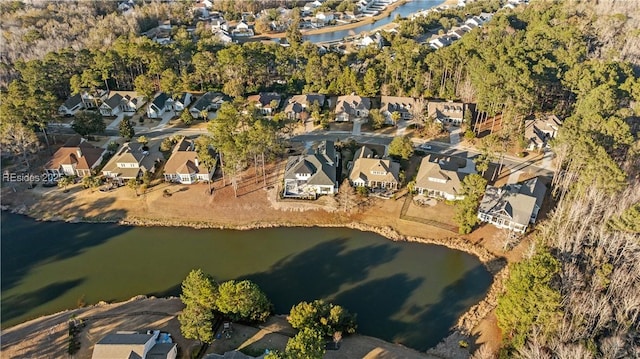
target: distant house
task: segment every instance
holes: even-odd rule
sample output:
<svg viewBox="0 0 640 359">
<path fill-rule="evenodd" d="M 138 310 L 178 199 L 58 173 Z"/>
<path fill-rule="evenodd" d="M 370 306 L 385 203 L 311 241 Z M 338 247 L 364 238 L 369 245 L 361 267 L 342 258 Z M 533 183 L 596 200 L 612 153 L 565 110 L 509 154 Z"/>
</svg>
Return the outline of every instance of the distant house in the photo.
<svg viewBox="0 0 640 359">
<path fill-rule="evenodd" d="M 262 92 L 256 95 L 248 96 L 247 101 L 255 103 L 255 105 L 260 111 L 264 115 L 270 115 L 277 110 L 280 105 L 281 100 L 282 96 L 278 93 L 272 92 Z"/>
<path fill-rule="evenodd" d="M 337 171 L 339 163 L 339 155 L 335 150 L 333 141 L 323 141 L 314 152 L 312 149 L 308 154 L 289 157 L 288 161 L 285 167 L 284 184 L 283 196 L 288 197 L 316 197 L 323 194 L 335 194 L 338 190 L 338 186 Z"/>
<path fill-rule="evenodd" d="M 157 163 L 162 161 L 162 155 L 154 151 L 153 153 L 148 150 L 143 149 L 143 146 L 139 144 L 125 143 L 107 163 L 102 170 L 103 175 L 107 178 L 119 184 L 123 184 L 128 180 L 138 178 L 144 172 L 154 172 Z"/>
<path fill-rule="evenodd" d="M 64 104 L 59 107 L 58 110 L 59 115 L 64 116 L 73 116 L 79 111 L 85 108 L 84 102 L 83 102 L 81 94 L 76 94 L 65 101 Z"/>
<path fill-rule="evenodd" d="M 468 174 L 460 171 L 460 166 L 454 159 L 450 158 L 439 159 L 430 155 L 422 159 L 416 179 L 415 188 L 418 193 L 426 197 L 441 198 L 448 200 L 460 200 L 464 198 L 462 194 L 462 181 Z"/>
<path fill-rule="evenodd" d="M 217 111 L 224 102 L 228 102 L 230 100 L 229 97 L 221 93 L 213 92 L 207 92 L 197 100 L 189 110 L 194 118 L 198 118 L 202 116 L 203 111 L 209 112 L 210 111 Z"/>
<path fill-rule="evenodd" d="M 107 99 L 108 93 L 106 90 L 99 89 L 92 93 L 88 91 L 83 91 L 81 95 L 84 106 L 87 109 L 94 109 L 99 107 L 98 103 Z"/>
<path fill-rule="evenodd" d="M 546 187 L 539 178 L 534 178 L 527 181 L 515 184 L 508 184 L 502 187 L 488 186 L 478 209 L 478 218 L 483 222 L 488 222 L 499 228 L 502 228 L 521 233 L 524 233 L 529 225 L 535 223 L 539 211 L 542 206 L 543 201 L 546 191 Z"/>
<path fill-rule="evenodd" d="M 381 96 L 381 105 L 380 110 L 381 114 L 385 117 L 385 122 L 389 124 L 393 124 L 393 121 L 391 117 L 392 113 L 396 112 L 399 113 L 401 119 L 405 120 L 409 120 L 413 118 L 413 111 L 415 104 L 415 99 L 411 97 Z"/>
<path fill-rule="evenodd" d="M 154 99 L 147 107 L 147 116 L 150 118 L 159 118 L 167 111 L 171 109 L 171 100 L 170 96 L 163 92 L 160 92 Z"/>
<path fill-rule="evenodd" d="M 368 148 L 363 146 L 356 151 L 351 171 L 349 175 L 349 179 L 351 184 L 356 187 L 367 187 L 371 189 L 375 189 L 398 190 L 400 183 L 399 177 L 400 167 L 399 163 L 385 159 L 375 158 L 372 151 Z"/>
<path fill-rule="evenodd" d="M 450 38 L 451 39 L 459 40 L 460 39 L 468 32 L 467 28 L 459 27 L 454 27 L 456 28 L 452 28 L 447 34 Z"/>
<path fill-rule="evenodd" d="M 233 42 L 233 38 L 229 35 L 228 31 L 220 29 L 218 29 L 213 32 L 213 37 L 217 39 L 219 41 L 224 44 L 228 44 Z"/>
<path fill-rule="evenodd" d="M 95 344 L 91 359 L 114 359 L 118 358 L 137 359 L 175 359 L 177 356 L 177 344 L 172 342 L 171 338 L 165 334 L 161 334 L 158 330 L 146 333 L 128 332 L 118 332 L 109 334 Z"/>
<path fill-rule="evenodd" d="M 192 184 L 201 181 L 210 181 L 216 168 L 209 169 L 201 162 L 195 149 L 194 141 L 183 138 L 175 147 L 170 157 L 167 161 L 164 167 L 164 175 L 165 181 L 171 182 L 175 182 L 183 184 Z"/>
<path fill-rule="evenodd" d="M 318 12 L 315 16 L 316 19 L 321 22 L 325 24 L 329 23 L 330 21 L 334 20 L 334 14 L 331 12 Z"/>
<path fill-rule="evenodd" d="M 369 35 L 365 36 L 361 39 L 356 42 L 356 46 L 363 48 L 368 46 L 373 45 L 379 49 L 383 47 L 384 43 L 384 40 L 378 31 L 373 35 Z"/>
<path fill-rule="evenodd" d="M 179 112 L 184 110 L 185 109 L 190 105 L 192 101 L 192 97 L 191 93 L 185 92 L 183 92 L 183 93 L 174 99 L 173 98 L 172 106 L 174 111 Z"/>
<path fill-rule="evenodd" d="M 325 99 L 325 95 L 322 94 L 312 93 L 309 94 L 305 94 L 292 96 L 285 107 L 284 111 L 290 119 L 301 119 L 304 117 L 309 115 L 310 107 L 315 103 L 317 103 L 320 110 L 324 105 Z"/>
<path fill-rule="evenodd" d="M 354 94 L 341 96 L 337 98 L 335 110 L 335 121 L 351 121 L 357 118 L 366 118 L 368 115 L 371 108 L 371 101 L 369 98 L 358 96 Z"/>
<path fill-rule="evenodd" d="M 548 147 L 548 141 L 551 139 L 556 137 L 558 131 L 562 124 L 558 117 L 554 115 L 550 115 L 545 118 L 537 118 L 533 120 L 525 120 L 525 138 L 528 142 L 527 149 L 531 151 Z"/>
<path fill-rule="evenodd" d="M 231 35 L 237 37 L 249 37 L 254 36 L 254 32 L 252 28 L 245 22 L 244 21 L 240 21 L 233 30 L 232 29 Z"/>
<path fill-rule="evenodd" d="M 46 172 L 56 178 L 63 176 L 75 176 L 82 177 L 91 175 L 91 171 L 101 163 L 105 150 L 91 144 L 79 136 L 75 136 L 66 142 L 64 146 L 58 149 L 44 167 Z"/>
<path fill-rule="evenodd" d="M 450 37 L 446 35 L 442 35 L 431 39 L 430 41 L 429 39 L 429 46 L 433 48 L 434 49 L 438 49 L 444 47 L 449 46 L 452 42 Z"/>
<path fill-rule="evenodd" d="M 427 105 L 428 111 L 428 116 L 436 121 L 444 124 L 448 124 L 459 125 L 464 122 L 464 117 L 466 105 L 461 102 L 453 102 L 433 101 L 429 101 Z"/>
<path fill-rule="evenodd" d="M 228 25 L 225 19 L 221 17 L 219 18 L 213 19 L 210 21 L 212 32 L 216 33 L 219 29 L 220 30 L 228 31 L 229 29 Z"/>
<path fill-rule="evenodd" d="M 103 116 L 115 116 L 122 112 L 135 112 L 145 104 L 144 98 L 133 91 L 111 91 L 107 98 L 99 108 L 100 112 Z"/>
</svg>

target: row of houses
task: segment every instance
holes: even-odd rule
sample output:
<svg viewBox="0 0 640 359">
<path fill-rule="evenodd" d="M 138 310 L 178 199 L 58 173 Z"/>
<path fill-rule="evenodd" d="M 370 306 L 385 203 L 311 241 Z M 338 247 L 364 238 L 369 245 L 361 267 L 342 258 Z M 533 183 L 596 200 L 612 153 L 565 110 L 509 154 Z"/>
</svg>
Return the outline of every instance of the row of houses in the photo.
<svg viewBox="0 0 640 359">
<path fill-rule="evenodd" d="M 490 13 L 482 13 L 479 15 L 468 18 L 462 26 L 457 26 L 450 29 L 450 31 L 442 35 L 434 35 L 428 42 L 429 46 L 434 49 L 437 49 L 451 45 L 454 42 L 462 38 L 467 33 L 475 28 L 480 27 L 487 22 L 494 16 Z"/>
</svg>

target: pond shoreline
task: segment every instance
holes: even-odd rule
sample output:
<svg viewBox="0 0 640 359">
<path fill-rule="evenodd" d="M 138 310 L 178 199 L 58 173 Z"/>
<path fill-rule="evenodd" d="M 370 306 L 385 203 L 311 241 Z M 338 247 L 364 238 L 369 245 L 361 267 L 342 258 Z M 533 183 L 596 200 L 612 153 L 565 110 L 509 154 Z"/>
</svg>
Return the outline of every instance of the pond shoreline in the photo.
<svg viewBox="0 0 640 359">
<path fill-rule="evenodd" d="M 0 208 L 1 210 L 26 216 L 38 221 L 78 223 L 114 223 L 122 226 L 145 227 L 183 227 L 199 229 L 248 230 L 284 227 L 345 228 L 374 233 L 394 242 L 411 242 L 438 245 L 470 254 L 478 258 L 483 265 L 493 276 L 493 281 L 488 290 L 486 296 L 458 318 L 457 324 L 450 329 L 450 334 L 442 341 L 445 342 L 449 336 L 470 336 L 472 331 L 497 306 L 497 296 L 503 289 L 503 285 L 508 273 L 507 260 L 494 255 L 483 246 L 471 243 L 463 239 L 455 237 L 436 239 L 402 235 L 396 229 L 390 226 L 382 227 L 365 224 L 352 221 L 343 223 L 305 223 L 293 221 L 264 222 L 258 221 L 247 224 L 228 224 L 222 225 L 218 223 L 205 221 L 173 220 L 138 217 L 114 218 L 80 218 L 76 217 L 65 219 L 60 216 L 43 218 L 40 212 L 29 212 L 25 206 L 14 208 L 5 205 Z"/>
</svg>

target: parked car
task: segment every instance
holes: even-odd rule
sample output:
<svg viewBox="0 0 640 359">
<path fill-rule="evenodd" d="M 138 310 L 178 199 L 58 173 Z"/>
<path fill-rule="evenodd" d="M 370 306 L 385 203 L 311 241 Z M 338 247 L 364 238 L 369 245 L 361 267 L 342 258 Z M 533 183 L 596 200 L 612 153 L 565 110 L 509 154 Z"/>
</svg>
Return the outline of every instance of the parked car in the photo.
<svg viewBox="0 0 640 359">
<path fill-rule="evenodd" d="M 47 181 L 49 182 L 45 182 L 41 185 L 44 187 L 53 187 L 57 186 L 57 181 Z"/>
<path fill-rule="evenodd" d="M 425 144 L 422 144 L 418 146 L 419 149 L 424 150 L 431 150 L 433 146 Z"/>
</svg>

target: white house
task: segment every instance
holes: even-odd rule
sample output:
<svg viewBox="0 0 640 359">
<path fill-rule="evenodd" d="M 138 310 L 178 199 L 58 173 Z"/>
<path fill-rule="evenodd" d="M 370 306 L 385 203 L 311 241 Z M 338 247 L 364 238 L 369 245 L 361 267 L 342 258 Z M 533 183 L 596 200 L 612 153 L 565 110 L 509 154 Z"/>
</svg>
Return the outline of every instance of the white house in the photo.
<svg viewBox="0 0 640 359">
<path fill-rule="evenodd" d="M 59 115 L 64 116 L 73 116 L 79 111 L 85 108 L 84 103 L 80 94 L 76 94 L 65 101 L 64 104 L 59 107 L 58 110 Z"/>
<path fill-rule="evenodd" d="M 554 115 L 550 115 L 544 118 L 538 118 L 531 120 L 525 120 L 525 138 L 528 142 L 527 149 L 530 151 L 548 147 L 548 141 L 556 136 L 562 123 L 558 117 Z"/>
<path fill-rule="evenodd" d="M 185 92 L 183 93 L 173 100 L 172 107 L 173 105 L 173 110 L 177 112 L 183 111 L 185 109 L 190 105 L 192 101 L 192 97 L 191 93 Z"/>
<path fill-rule="evenodd" d="M 335 150 L 333 141 L 323 141 L 315 151 L 310 150 L 308 154 L 290 157 L 285 167 L 284 186 L 283 196 L 288 197 L 316 197 L 323 194 L 333 194 L 337 193 L 338 189 L 337 169 L 339 164 L 339 154 Z"/>
<path fill-rule="evenodd" d="M 161 91 L 147 107 L 147 116 L 150 118 L 159 118 L 167 111 L 171 109 L 170 100 L 172 99 L 165 93 Z"/>
<path fill-rule="evenodd" d="M 245 21 L 240 21 L 233 30 L 232 29 L 231 35 L 237 37 L 249 37 L 254 36 L 254 32 Z"/>
<path fill-rule="evenodd" d="M 106 99 L 99 108 L 100 112 L 103 116 L 115 116 L 122 112 L 135 112 L 144 105 L 145 102 L 143 97 L 139 95 L 134 91 L 110 91 L 107 99 Z"/>
<path fill-rule="evenodd" d="M 44 167 L 46 172 L 56 178 L 64 175 L 82 177 L 91 175 L 91 171 L 101 163 L 105 149 L 94 146 L 79 136 L 75 136 L 66 142 L 64 146 L 58 149 Z"/>
<path fill-rule="evenodd" d="M 247 97 L 247 101 L 250 103 L 253 102 L 263 115 L 271 115 L 279 108 L 281 101 L 282 97 L 279 93 L 271 92 L 261 92 L 261 93 Z"/>
<path fill-rule="evenodd" d="M 104 176 L 116 183 L 123 184 L 130 179 L 136 179 L 144 172 L 154 172 L 157 163 L 163 160 L 162 155 L 154 151 L 153 153 L 145 149 L 142 145 L 138 144 L 125 143 L 107 163 L 102 170 Z"/>
<path fill-rule="evenodd" d="M 392 117 L 392 113 L 396 112 L 400 115 L 400 119 L 405 120 L 411 120 L 413 117 L 413 113 L 415 105 L 415 99 L 411 97 L 383 96 L 381 96 L 381 103 L 380 110 L 381 114 L 385 117 L 385 123 L 390 124 L 394 124 Z"/>
<path fill-rule="evenodd" d="M 197 100 L 193 105 L 189 111 L 194 118 L 198 118 L 202 116 L 203 112 L 217 111 L 224 102 L 228 102 L 230 100 L 229 97 L 221 93 L 211 92 L 207 92 Z"/>
<path fill-rule="evenodd" d="M 462 194 L 462 181 L 468 174 L 461 171 L 461 167 L 454 158 L 439 158 L 432 156 L 426 156 L 421 162 L 419 170 L 416 177 L 415 188 L 418 193 L 426 197 L 441 198 L 448 200 L 460 200 L 464 198 Z"/>
<path fill-rule="evenodd" d="M 371 150 L 363 146 L 356 151 L 351 171 L 349 175 L 349 181 L 355 187 L 367 187 L 373 189 L 397 190 L 400 184 L 399 174 L 400 170 L 400 164 L 387 159 L 376 158 Z"/>
<path fill-rule="evenodd" d="M 94 347 L 91 359 L 139 358 L 142 359 L 176 359 L 177 355 L 177 344 L 172 342 L 171 337 L 165 333 L 163 335 L 157 330 L 144 333 L 131 332 L 127 331 L 119 331 L 115 333 L 109 334 L 96 343 Z"/>
<path fill-rule="evenodd" d="M 315 16 L 316 19 L 326 24 L 333 20 L 334 20 L 334 14 L 330 12 L 318 12 Z"/>
</svg>

